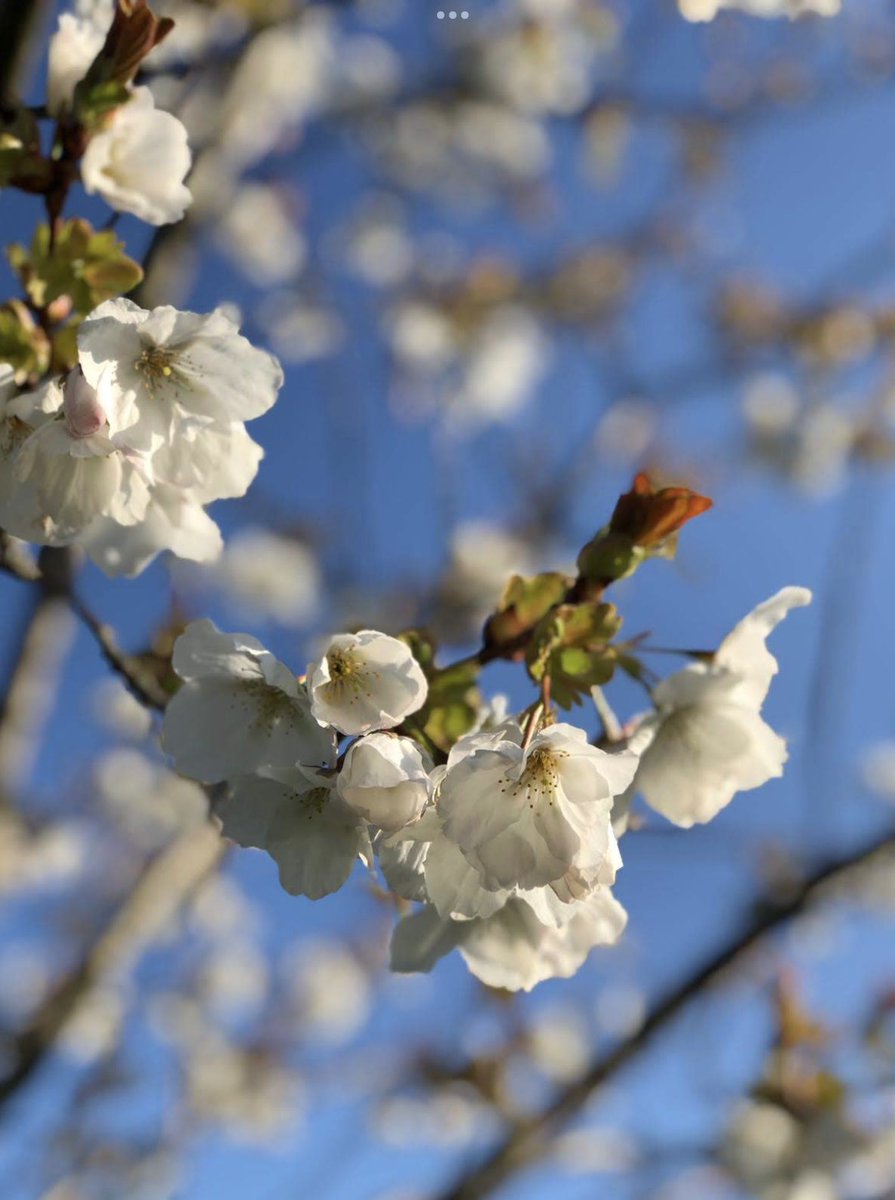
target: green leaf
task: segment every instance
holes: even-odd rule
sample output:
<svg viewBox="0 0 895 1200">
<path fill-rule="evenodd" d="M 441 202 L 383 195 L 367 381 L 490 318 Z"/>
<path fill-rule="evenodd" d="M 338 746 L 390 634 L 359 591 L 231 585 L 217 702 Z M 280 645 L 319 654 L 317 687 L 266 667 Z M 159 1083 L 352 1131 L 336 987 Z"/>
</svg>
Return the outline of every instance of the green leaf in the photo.
<svg viewBox="0 0 895 1200">
<path fill-rule="evenodd" d="M 467 661 L 441 668 L 435 666 L 436 642 L 427 631 L 409 630 L 399 636 L 409 646 L 427 677 L 429 688 L 425 706 L 406 721 L 401 730 L 414 737 L 430 751 L 434 748 L 446 755 L 455 742 L 471 728 L 477 717 L 481 704 L 481 697 L 476 685 L 480 668 L 478 663 Z"/>
<path fill-rule="evenodd" d="M 523 658 L 524 648 L 516 645 L 531 630 L 558 604 L 563 600 L 573 582 L 568 576 L 557 572 L 548 572 L 531 577 L 513 576 L 507 585 L 496 612 L 487 621 L 484 633 L 484 644 L 488 649 L 508 650 L 510 657 Z"/>
<path fill-rule="evenodd" d="M 435 670 L 435 657 L 437 646 L 435 640 L 428 630 L 420 629 L 408 629 L 397 636 L 409 647 L 414 657 L 422 668 L 428 679 Z"/>
<path fill-rule="evenodd" d="M 7 255 L 34 306 L 43 308 L 55 302 L 68 301 L 77 314 L 85 315 L 103 301 L 127 293 L 140 283 L 143 273 L 139 265 L 125 254 L 123 245 L 112 231 L 96 232 L 86 220 L 77 218 L 64 222 L 51 248 L 48 225 L 43 224 L 37 228 L 30 250 L 21 245 L 8 247 Z"/>
<path fill-rule="evenodd" d="M 528 672 L 537 683 L 549 679 L 551 698 L 564 709 L 580 702 L 594 685 L 603 685 L 610 680 L 616 667 L 617 649 L 609 644 L 619 631 L 622 622 L 613 605 L 605 603 L 584 602 L 561 605 L 543 619 L 532 635 L 527 655 Z"/>
<path fill-rule="evenodd" d="M 65 374 L 78 363 L 77 322 L 65 326 L 56 331 L 52 340 L 51 368 L 54 374 Z"/>
<path fill-rule="evenodd" d="M 19 301 L 12 301 L 0 307 L 0 361 L 8 364 L 14 368 L 17 382 L 24 382 L 30 377 L 38 377 L 46 371 L 50 358 L 50 345 L 45 333 L 34 321 L 24 304 Z"/>
<path fill-rule="evenodd" d="M 33 114 L 22 106 L 10 106 L 9 112 L 0 111 L 0 187 L 11 185 L 33 192 L 44 191 L 49 185 L 52 173 L 51 165 L 41 152 L 39 129 Z"/>
</svg>

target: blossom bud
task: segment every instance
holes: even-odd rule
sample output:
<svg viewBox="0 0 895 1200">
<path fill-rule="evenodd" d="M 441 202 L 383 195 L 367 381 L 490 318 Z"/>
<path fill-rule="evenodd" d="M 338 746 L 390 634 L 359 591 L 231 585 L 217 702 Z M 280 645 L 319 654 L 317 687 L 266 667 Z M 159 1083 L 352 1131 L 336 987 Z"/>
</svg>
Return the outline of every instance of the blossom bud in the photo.
<svg viewBox="0 0 895 1200">
<path fill-rule="evenodd" d="M 375 731 L 353 743 L 346 756 L 338 784 L 340 797 L 357 814 L 384 830 L 393 832 L 417 820 L 428 803 L 431 790 L 427 764 L 418 745 L 409 739 Z"/>
<path fill-rule="evenodd" d="M 674 556 L 675 536 L 686 522 L 712 507 L 712 501 L 684 487 L 668 487 L 655 490 L 645 473 L 637 473 L 630 491 L 619 498 L 608 526 L 599 531 L 578 556 L 579 581 L 591 581 L 602 586 L 631 574 L 646 557 L 653 555 Z"/>
<path fill-rule="evenodd" d="M 86 82 L 91 85 L 112 82 L 125 86 L 133 80 L 142 62 L 149 54 L 168 34 L 174 26 L 173 19 L 156 17 L 145 0 L 118 0 L 112 23 L 103 46 L 89 71 Z"/>
<path fill-rule="evenodd" d="M 641 472 L 636 476 L 630 491 L 619 498 L 610 522 L 610 533 L 626 535 L 635 546 L 650 547 L 679 531 L 686 522 L 712 507 L 712 501 L 684 487 L 667 487 L 656 490 L 646 474 Z"/>
<path fill-rule="evenodd" d="M 86 381 L 80 367 L 75 367 L 68 375 L 65 382 L 62 409 L 69 434 L 77 439 L 90 437 L 95 434 L 106 424 L 107 416 L 97 397 L 97 393 Z"/>
</svg>

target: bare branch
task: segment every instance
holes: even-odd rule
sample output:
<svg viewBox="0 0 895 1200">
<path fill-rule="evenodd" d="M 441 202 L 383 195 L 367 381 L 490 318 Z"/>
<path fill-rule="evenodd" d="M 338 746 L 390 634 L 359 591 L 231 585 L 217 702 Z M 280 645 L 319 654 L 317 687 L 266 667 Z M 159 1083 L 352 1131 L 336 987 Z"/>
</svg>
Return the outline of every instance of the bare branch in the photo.
<svg viewBox="0 0 895 1200">
<path fill-rule="evenodd" d="M 14 542 L 4 534 L 0 543 L 0 569 L 23 581 L 39 583 L 47 597 L 63 598 L 93 636 L 110 667 L 119 675 L 136 698 L 148 708 L 164 711 L 168 697 L 155 678 L 145 670 L 139 660 L 123 652 L 119 646 L 113 629 L 101 620 L 88 608 L 75 591 L 67 551 L 44 548 L 40 557 L 40 566 L 35 566 L 26 556 L 19 553 Z"/>
<path fill-rule="evenodd" d="M 39 594 L 34 600 L 17 641 L 15 659 L 0 701 L 0 807 L 27 778 L 36 756 L 41 731 L 55 697 L 57 679 L 73 637 L 75 623 L 64 600 Z"/>
</svg>

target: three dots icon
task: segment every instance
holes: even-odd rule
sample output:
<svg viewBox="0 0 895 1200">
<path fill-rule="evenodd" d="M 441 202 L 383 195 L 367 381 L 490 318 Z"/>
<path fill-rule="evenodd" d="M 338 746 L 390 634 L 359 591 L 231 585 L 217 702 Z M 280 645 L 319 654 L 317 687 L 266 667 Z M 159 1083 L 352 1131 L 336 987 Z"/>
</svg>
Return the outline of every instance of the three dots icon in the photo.
<svg viewBox="0 0 895 1200">
<path fill-rule="evenodd" d="M 452 10 L 446 11 L 440 10 L 436 13 L 437 19 L 442 20 L 446 19 L 455 20 L 458 18 L 465 20 L 469 18 L 469 12 L 465 10 L 460 11 Z"/>
</svg>

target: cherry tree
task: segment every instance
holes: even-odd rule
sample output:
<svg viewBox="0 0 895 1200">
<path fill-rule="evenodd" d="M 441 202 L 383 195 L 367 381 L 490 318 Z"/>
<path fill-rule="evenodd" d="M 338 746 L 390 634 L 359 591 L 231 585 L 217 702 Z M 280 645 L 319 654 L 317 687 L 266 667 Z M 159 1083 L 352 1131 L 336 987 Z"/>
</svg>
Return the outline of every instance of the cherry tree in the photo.
<svg viewBox="0 0 895 1200">
<path fill-rule="evenodd" d="M 817 621 L 810 587 L 784 557 L 765 573 L 725 477 L 724 455 L 812 494 L 891 456 L 887 386 L 841 409 L 826 394 L 851 371 L 887 369 L 892 318 L 884 302 L 785 298 L 720 266 L 681 215 L 689 196 L 707 190 L 724 140 L 805 94 L 820 105 L 828 90 L 823 47 L 808 85 L 779 84 L 779 62 L 757 34 L 755 86 L 694 103 L 637 89 L 637 22 L 589 0 L 512 0 L 446 31 L 450 82 L 401 57 L 375 4 L 83 0 L 53 16 L 36 84 L 25 82 L 31 3 L 3 18 L 0 186 L 15 202 L 9 298 L 0 307 L 0 556 L 4 593 L 31 606 L 20 631 L 9 620 L 10 672 L 0 716 L 1 880 L 12 907 L 0 1103 L 13 1134 L 18 1106 L 44 1074 L 73 1096 L 47 1167 L 22 1184 L 45 1198 L 178 1194 L 180 1172 L 209 1124 L 250 1140 L 282 1139 L 327 1090 L 314 1053 L 328 1043 L 341 1072 L 372 1008 L 421 975 L 457 994 L 457 1043 L 386 1041 L 387 1066 L 365 1098 L 388 1148 L 405 1103 L 417 1109 L 415 1136 L 435 1140 L 458 1112 L 460 1149 L 426 1193 L 467 1200 L 525 1184 L 524 1171 L 563 1154 L 643 1188 L 657 1168 L 663 1197 L 739 1188 L 759 1197 L 877 1196 L 895 1175 L 885 1122 L 859 1112 L 792 963 L 773 973 L 766 1044 L 729 1114 L 678 1168 L 640 1132 L 590 1160 L 574 1121 L 727 973 L 843 885 L 876 880 L 894 843 L 891 823 L 770 857 L 756 904 L 718 950 L 680 942 L 689 969 L 644 992 L 623 984 L 646 918 L 664 904 L 640 858 L 652 835 L 678 865 L 710 824 L 746 811 L 787 769 L 796 714 L 775 706 L 775 630 Z M 579 168 L 601 181 L 654 122 L 669 134 L 673 182 L 640 225 L 573 245 L 525 243 Z M 674 267 L 703 297 L 715 355 L 651 383 L 625 326 L 643 281 Z M 662 430 L 656 391 L 671 408 L 720 374 L 743 393 L 734 449 L 684 455 Z M 178 1124 L 114 1138 L 91 1113 L 129 1080 L 158 1099 L 160 1083 L 131 1064 L 147 1037 L 166 1046 Z M 832 4 L 692 4 L 662 15 L 678 37 L 709 21 L 723 34 L 766 18 L 795 39 L 837 13 Z M 682 645 L 677 559 L 711 522 L 723 547 L 731 596 L 692 582 Z M 570 996 L 592 969 L 623 999 L 598 1041 L 579 1014 L 543 1021 L 538 995 Z M 345 937 L 271 949 L 245 872 L 270 870 L 278 919 L 296 928 L 346 919 Z M 833 571 L 824 591 L 813 730 L 819 763 L 843 591 Z M 315 182 L 331 152 L 365 155 L 365 192 L 348 207 Z M 434 197 L 479 220 L 485 251 L 413 215 Z M 865 1030 L 846 1031 L 850 1063 L 890 1039 L 891 1000 L 881 996 Z M 876 79 L 870 36 L 859 28 L 835 69 Z M 76 630 L 102 673 L 89 704 L 83 677 L 65 665 Z M 374 340 L 389 376 L 343 380 Z M 506 523 L 455 514 L 493 488 Z M 32 977 L 13 951 L 33 928 L 45 931 Z M 498 1014 L 488 1051 L 463 1036 L 483 1013 Z M 873 789 L 892 792 L 886 745 L 867 768 Z M 541 1072 L 550 1087 L 513 1096 L 513 1071 Z M 581 355 L 600 379 L 566 404 Z M 501 255 L 494 211 L 506 212 L 512 253 Z M 314 462 L 318 418 L 328 427 L 328 461 Z M 711 883 L 693 871 L 701 908 L 712 909 Z M 300 502 L 324 478 L 331 505 Z M 806 669 L 781 650 L 783 680 Z M 60 745 L 72 759 L 45 777 Z M 81 1063 L 63 1082 L 64 1053 Z"/>
</svg>

